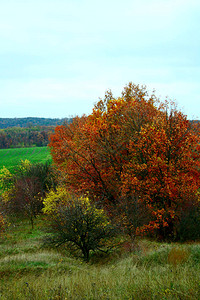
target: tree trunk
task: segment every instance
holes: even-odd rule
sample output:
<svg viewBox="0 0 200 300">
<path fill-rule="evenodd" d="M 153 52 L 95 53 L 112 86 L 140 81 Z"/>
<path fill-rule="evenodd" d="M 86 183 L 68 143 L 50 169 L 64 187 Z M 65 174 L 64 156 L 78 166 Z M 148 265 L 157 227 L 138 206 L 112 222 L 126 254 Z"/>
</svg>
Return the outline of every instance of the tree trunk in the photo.
<svg viewBox="0 0 200 300">
<path fill-rule="evenodd" d="M 81 249 L 84 257 L 84 259 L 87 263 L 89 260 L 89 250 L 87 248 L 83 248 Z"/>
</svg>

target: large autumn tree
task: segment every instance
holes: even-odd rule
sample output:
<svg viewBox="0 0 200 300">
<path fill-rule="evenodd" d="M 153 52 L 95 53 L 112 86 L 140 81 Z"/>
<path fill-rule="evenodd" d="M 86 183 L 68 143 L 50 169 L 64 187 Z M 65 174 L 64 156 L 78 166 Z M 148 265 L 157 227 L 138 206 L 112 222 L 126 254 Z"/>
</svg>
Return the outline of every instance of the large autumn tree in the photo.
<svg viewBox="0 0 200 300">
<path fill-rule="evenodd" d="M 179 221 L 182 211 L 190 205 L 194 205 L 198 199 L 199 177 L 199 129 L 192 124 L 176 107 L 171 101 L 162 103 L 158 100 L 154 94 L 148 95 L 146 88 L 131 83 L 123 89 L 121 97 L 114 98 L 111 92 L 107 92 L 104 99 L 99 101 L 95 106 L 92 113 L 88 116 L 76 117 L 72 123 L 65 126 L 58 126 L 51 138 L 50 146 L 52 155 L 55 162 L 62 171 L 67 188 L 77 193 L 88 193 L 93 200 L 99 202 L 112 212 L 117 209 L 120 214 L 119 219 L 134 235 L 138 232 L 155 231 L 162 237 L 175 235 L 176 225 Z M 143 211 L 148 212 L 148 217 L 143 218 Z"/>
</svg>

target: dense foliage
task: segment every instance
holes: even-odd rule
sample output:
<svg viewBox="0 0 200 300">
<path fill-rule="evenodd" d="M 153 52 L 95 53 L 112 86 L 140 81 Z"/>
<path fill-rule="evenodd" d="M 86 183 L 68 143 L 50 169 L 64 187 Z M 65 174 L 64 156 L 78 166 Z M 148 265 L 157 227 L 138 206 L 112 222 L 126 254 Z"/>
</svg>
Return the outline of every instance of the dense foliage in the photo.
<svg viewBox="0 0 200 300">
<path fill-rule="evenodd" d="M 181 113 L 171 101 L 160 102 L 153 93 L 150 97 L 145 88 L 130 83 L 124 90 L 121 97 L 114 98 L 111 92 L 106 93 L 105 99 L 98 101 L 90 115 L 74 119 L 72 123 L 64 126 L 57 126 L 55 132 L 51 137 L 50 147 L 54 161 L 63 173 L 67 187 L 77 193 L 88 193 L 90 199 L 103 205 L 110 213 L 114 217 L 118 218 L 125 228 L 133 229 L 133 234 L 146 233 L 155 234 L 161 238 L 176 238 L 182 212 L 187 210 L 191 206 L 198 205 L 199 196 L 198 191 L 200 183 L 199 170 L 200 155 L 199 132 L 198 124 L 189 122 L 186 116 Z M 139 222 L 132 222 L 134 216 L 122 209 L 124 202 L 130 208 L 135 206 L 133 212 L 137 217 Z M 147 213 L 147 217 L 140 222 L 140 216 L 141 206 Z M 134 212 L 140 207 L 137 214 Z"/>
</svg>

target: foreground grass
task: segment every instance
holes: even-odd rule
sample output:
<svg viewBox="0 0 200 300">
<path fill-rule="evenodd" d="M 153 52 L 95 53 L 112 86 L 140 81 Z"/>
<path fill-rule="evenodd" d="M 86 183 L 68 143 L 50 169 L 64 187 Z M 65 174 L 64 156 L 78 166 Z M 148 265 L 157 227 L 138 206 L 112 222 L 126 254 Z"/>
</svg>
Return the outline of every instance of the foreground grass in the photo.
<svg viewBox="0 0 200 300">
<path fill-rule="evenodd" d="M 44 235 L 40 228 L 44 222 L 41 218 L 34 230 L 30 232 L 30 226 L 26 221 L 12 225 L 9 230 L 7 239 L 1 242 L 0 247 L 0 299 L 94 299 L 199 299 L 200 291 L 200 244 L 195 244 L 187 245 L 161 244 L 144 240 L 140 241 L 135 252 L 129 253 L 122 249 L 114 252 L 110 256 L 106 256 L 99 258 L 94 255 L 88 265 L 80 259 L 72 257 L 63 250 L 59 252 L 55 250 L 51 250 L 42 248 L 39 239 Z"/>
<path fill-rule="evenodd" d="M 4 165 L 7 168 L 11 171 L 20 164 L 21 160 L 25 160 L 26 159 L 33 163 L 42 162 L 46 162 L 47 160 L 51 160 L 51 156 L 48 147 L 33 147 L 29 148 L 16 148 L 4 149 L 0 149 L 0 169 L 2 169 Z"/>
</svg>

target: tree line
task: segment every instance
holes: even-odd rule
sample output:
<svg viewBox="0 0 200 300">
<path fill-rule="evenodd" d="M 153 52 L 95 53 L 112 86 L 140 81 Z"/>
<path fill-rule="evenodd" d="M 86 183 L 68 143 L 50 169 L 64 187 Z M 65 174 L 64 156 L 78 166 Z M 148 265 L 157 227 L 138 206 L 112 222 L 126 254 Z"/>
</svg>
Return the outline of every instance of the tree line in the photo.
<svg viewBox="0 0 200 300">
<path fill-rule="evenodd" d="M 13 127 L 4 129 L 0 129 L 0 149 L 15 148 L 22 147 L 43 146 L 47 146 L 47 145 L 49 141 L 49 135 L 53 133 L 55 127 L 53 126 L 38 126 L 36 127 L 25 128 L 17 127 Z"/>
<path fill-rule="evenodd" d="M 43 126 L 54 126 L 61 125 L 65 122 L 69 122 L 73 119 L 71 118 L 60 118 L 62 119 L 56 118 L 41 118 L 31 117 L 27 117 L 25 118 L 0 118 L 0 129 L 11 127 L 24 127 Z"/>
<path fill-rule="evenodd" d="M 73 120 L 69 118 L 63 119 L 58 119 L 36 118 L 24 118 L 18 119 L 6 118 L 4 119 L 0 119 L 0 149 L 14 148 L 21 147 L 43 146 L 47 146 L 49 141 L 49 137 L 54 131 L 56 125 L 61 124 L 68 123 Z"/>
</svg>

